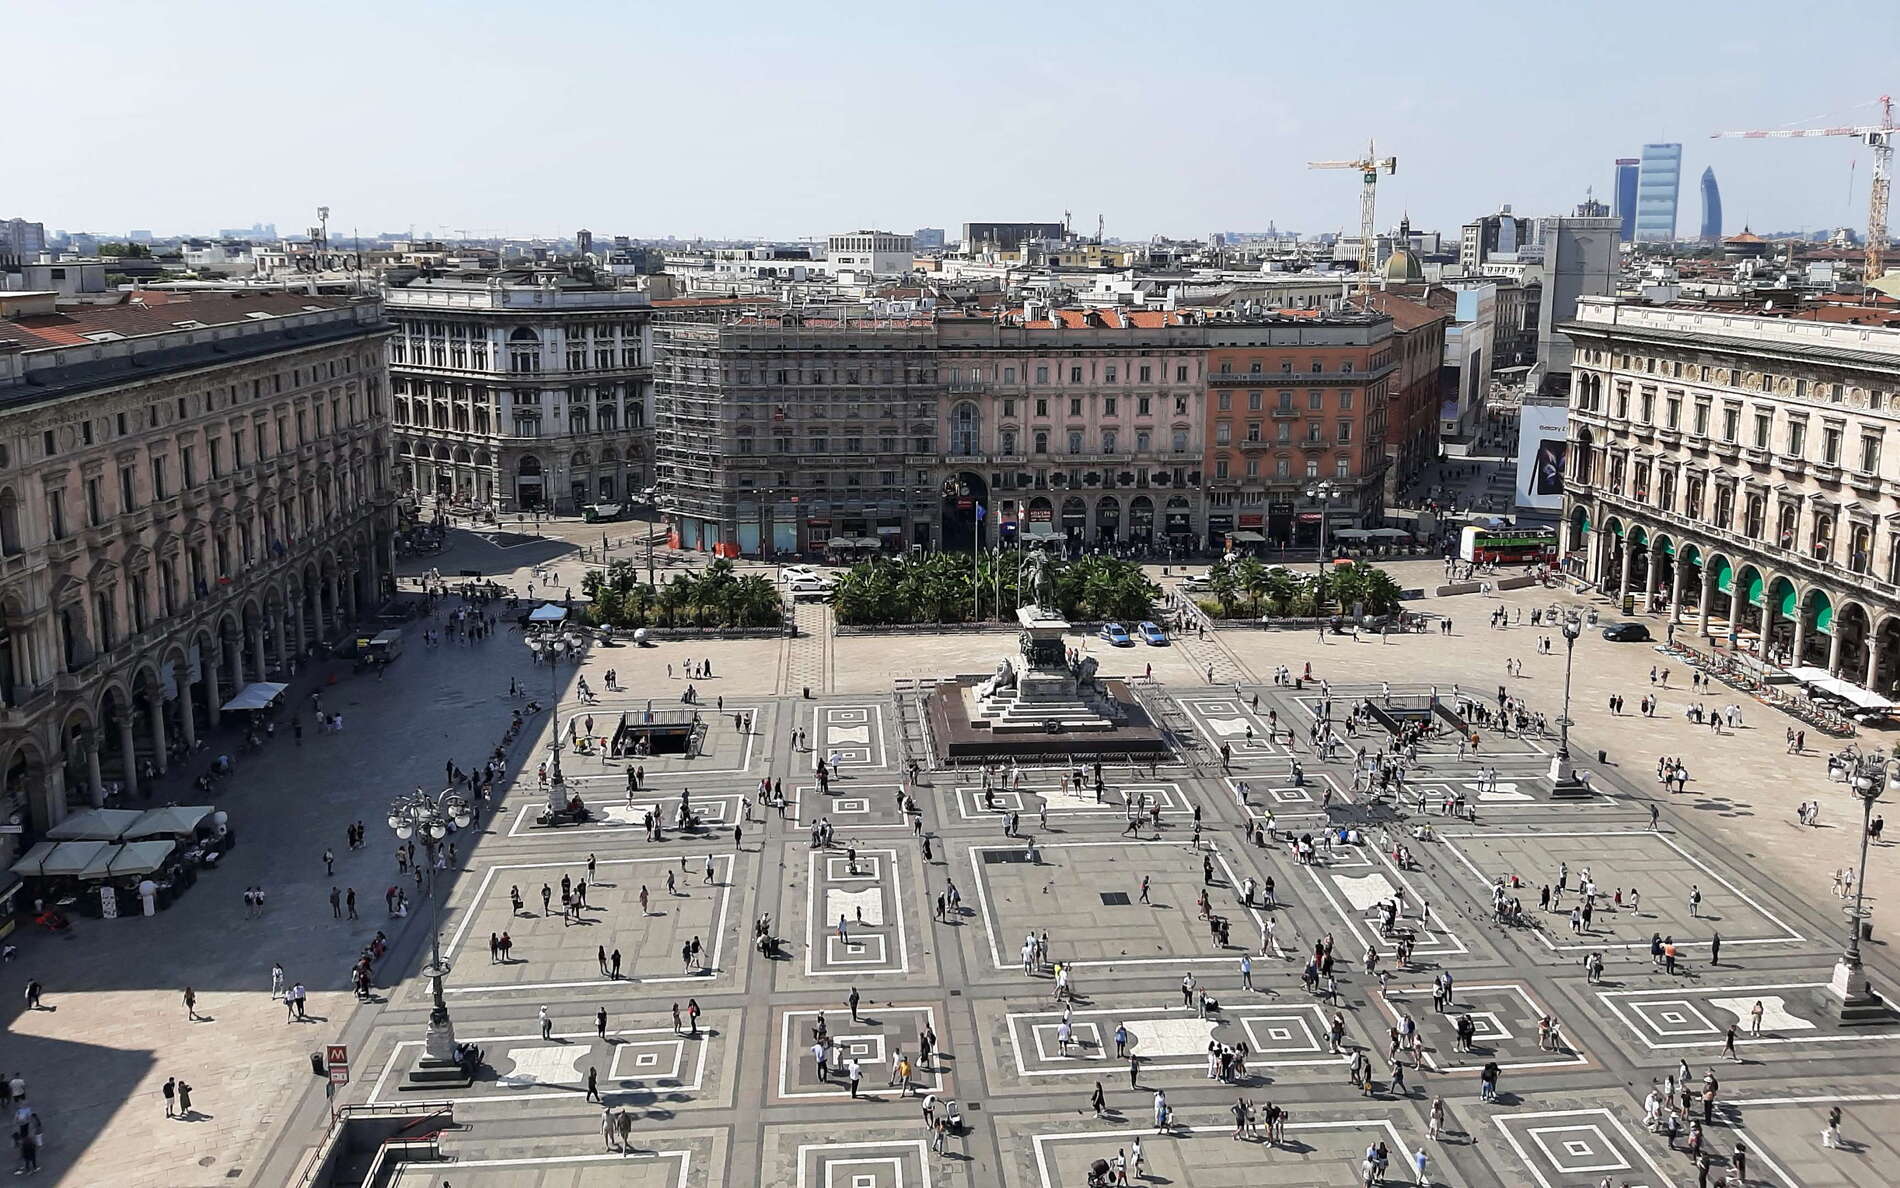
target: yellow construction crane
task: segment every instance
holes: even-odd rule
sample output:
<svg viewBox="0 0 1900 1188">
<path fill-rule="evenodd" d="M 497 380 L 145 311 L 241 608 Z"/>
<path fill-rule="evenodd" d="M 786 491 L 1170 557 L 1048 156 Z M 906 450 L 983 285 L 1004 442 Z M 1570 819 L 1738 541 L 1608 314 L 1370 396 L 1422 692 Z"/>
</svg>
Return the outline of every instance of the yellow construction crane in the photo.
<svg viewBox="0 0 1900 1188">
<path fill-rule="evenodd" d="M 1360 293 L 1370 292 L 1372 287 L 1372 275 L 1376 254 L 1375 227 L 1375 202 L 1378 171 L 1382 168 L 1389 175 L 1396 172 L 1396 156 L 1378 159 L 1373 143 L 1369 140 L 1367 153 L 1363 159 L 1314 162 L 1308 163 L 1310 169 L 1352 169 L 1362 172 L 1361 231 L 1358 268 Z"/>
<path fill-rule="evenodd" d="M 1876 125 L 1789 130 L 1757 130 L 1714 133 L 1711 138 L 1765 139 L 1850 136 L 1860 140 L 1874 150 L 1874 156 L 1864 259 L 1864 283 L 1870 285 L 1884 276 L 1884 256 L 1887 243 L 1887 218 L 1895 129 L 1892 97 L 1883 95 L 1876 101 L 1882 110 L 1882 122 Z"/>
</svg>

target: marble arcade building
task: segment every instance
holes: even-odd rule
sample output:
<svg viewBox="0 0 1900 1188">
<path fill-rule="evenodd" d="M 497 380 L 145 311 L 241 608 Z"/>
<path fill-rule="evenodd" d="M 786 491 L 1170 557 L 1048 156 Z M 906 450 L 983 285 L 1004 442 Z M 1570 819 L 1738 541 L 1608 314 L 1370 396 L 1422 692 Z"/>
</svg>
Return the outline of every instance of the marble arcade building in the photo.
<svg viewBox="0 0 1900 1188">
<path fill-rule="evenodd" d="M 1676 625 L 1786 667 L 1819 669 L 1885 697 L 1900 689 L 1900 371 L 1900 330 L 1796 317 L 1772 317 L 1585 297 L 1565 329 L 1577 350 L 1570 398 L 1563 550 L 1570 570 L 1636 608 L 1666 612 Z"/>
<path fill-rule="evenodd" d="M 220 706 L 245 684 L 281 675 L 296 657 L 380 603 L 393 563 L 383 308 L 377 301 L 286 294 L 154 293 L 114 306 L 58 307 L 51 293 L 0 293 L 0 764 L 9 816 L 29 840 L 76 807 L 99 804 L 111 785 L 134 795 L 145 771 L 164 772 L 174 752 L 220 721 Z"/>
</svg>

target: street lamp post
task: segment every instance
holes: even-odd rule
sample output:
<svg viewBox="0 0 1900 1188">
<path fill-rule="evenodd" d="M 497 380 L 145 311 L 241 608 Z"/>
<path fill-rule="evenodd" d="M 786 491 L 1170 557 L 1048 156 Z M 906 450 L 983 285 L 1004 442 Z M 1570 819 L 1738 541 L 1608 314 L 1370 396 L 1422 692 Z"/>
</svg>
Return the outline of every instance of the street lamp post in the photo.
<svg viewBox="0 0 1900 1188">
<path fill-rule="evenodd" d="M 1575 644 L 1582 632 L 1583 622 L 1581 614 L 1574 609 L 1566 614 L 1560 627 L 1566 644 L 1565 680 L 1560 723 L 1560 746 L 1552 761 L 1549 774 L 1555 796 L 1588 795 L 1589 786 L 1577 776 L 1568 748 L 1568 732 L 1571 721 L 1571 685 Z"/>
<path fill-rule="evenodd" d="M 1841 1018 L 1845 1021 L 1863 1021 L 1885 1017 L 1887 1009 L 1881 997 L 1871 986 L 1863 965 L 1860 947 L 1864 918 L 1864 894 L 1873 810 L 1889 783 L 1889 761 L 1881 756 L 1868 756 L 1861 759 L 1851 778 L 1851 785 L 1863 808 L 1863 824 L 1860 843 L 1860 861 L 1853 905 L 1849 918 L 1848 945 L 1836 965 L 1829 990 L 1840 999 Z M 1900 783 L 1900 774 L 1895 774 L 1891 780 Z"/>
<path fill-rule="evenodd" d="M 474 820 L 470 803 L 451 787 L 432 797 L 419 790 L 392 803 L 386 821 L 397 837 L 405 841 L 419 833 L 424 837 L 427 852 L 422 856 L 427 873 L 430 908 L 431 960 L 422 972 L 430 979 L 432 1001 L 422 1054 L 407 1075 L 404 1088 L 430 1089 L 471 1084 L 472 1076 L 458 1056 L 453 1027 L 444 996 L 443 979 L 451 970 L 441 951 L 434 851 L 451 830 L 465 828 Z"/>
<path fill-rule="evenodd" d="M 1305 497 L 1320 504 L 1317 570 L 1319 584 L 1315 590 L 1315 614 L 1319 613 L 1321 600 L 1324 596 L 1327 565 L 1326 543 L 1330 503 L 1340 490 L 1337 485 L 1327 480 L 1309 484 L 1305 490 Z M 1341 609 L 1342 615 L 1345 609 L 1342 605 Z"/>
<path fill-rule="evenodd" d="M 553 734 L 550 746 L 552 752 L 548 788 L 548 812 L 552 814 L 565 811 L 567 804 L 561 760 L 563 738 L 558 706 L 559 692 L 558 658 L 566 644 L 562 636 L 566 621 L 564 616 L 528 639 L 528 645 L 543 655 L 549 667 L 550 675 L 550 712 L 553 724 Z"/>
</svg>

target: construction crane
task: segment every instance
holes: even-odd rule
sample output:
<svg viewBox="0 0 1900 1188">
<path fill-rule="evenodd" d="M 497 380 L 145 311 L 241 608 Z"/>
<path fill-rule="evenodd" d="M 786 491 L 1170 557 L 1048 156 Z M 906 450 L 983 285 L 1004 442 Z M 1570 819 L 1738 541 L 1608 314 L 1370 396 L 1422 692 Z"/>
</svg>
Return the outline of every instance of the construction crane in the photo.
<svg viewBox="0 0 1900 1188">
<path fill-rule="evenodd" d="M 1756 130 L 1713 133 L 1711 138 L 1769 139 L 1849 136 L 1860 140 L 1872 148 L 1874 153 L 1864 260 L 1863 284 L 1870 284 L 1884 276 L 1884 256 L 1887 243 L 1887 218 L 1895 129 L 1892 97 L 1883 94 L 1877 101 L 1882 113 L 1881 123 L 1876 125 L 1787 130 Z"/>
<path fill-rule="evenodd" d="M 1377 175 L 1381 168 L 1389 175 L 1396 172 L 1396 156 L 1378 159 L 1373 143 L 1369 140 L 1367 153 L 1363 159 L 1314 162 L 1308 162 L 1309 169 L 1352 169 L 1362 172 L 1361 234 L 1358 266 L 1359 278 L 1359 291 L 1363 294 L 1371 291 L 1372 273 L 1376 256 L 1375 229 L 1375 204 Z"/>
</svg>

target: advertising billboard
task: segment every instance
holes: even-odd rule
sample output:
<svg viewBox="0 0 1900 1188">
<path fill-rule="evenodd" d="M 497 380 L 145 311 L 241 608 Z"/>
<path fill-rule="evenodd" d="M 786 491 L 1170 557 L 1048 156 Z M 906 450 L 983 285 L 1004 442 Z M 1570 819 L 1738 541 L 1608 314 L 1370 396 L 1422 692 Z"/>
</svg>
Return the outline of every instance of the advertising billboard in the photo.
<svg viewBox="0 0 1900 1188">
<path fill-rule="evenodd" d="M 1516 465 L 1515 501 L 1516 507 L 1556 512 L 1562 509 L 1564 475 L 1567 453 L 1567 407 L 1562 404 L 1542 404 L 1526 402 L 1521 408 Z"/>
</svg>

